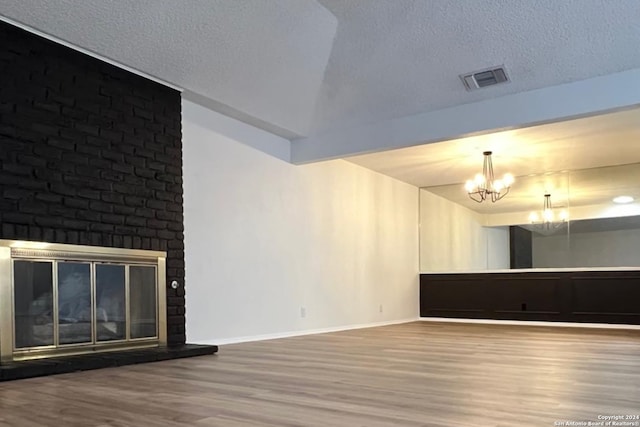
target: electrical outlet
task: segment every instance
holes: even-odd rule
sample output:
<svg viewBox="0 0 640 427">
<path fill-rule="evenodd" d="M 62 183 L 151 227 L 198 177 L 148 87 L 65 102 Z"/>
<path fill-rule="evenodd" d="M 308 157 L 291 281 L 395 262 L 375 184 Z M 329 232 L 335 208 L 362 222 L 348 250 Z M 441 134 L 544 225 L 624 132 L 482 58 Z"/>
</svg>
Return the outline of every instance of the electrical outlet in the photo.
<svg viewBox="0 0 640 427">
<path fill-rule="evenodd" d="M 382 313 L 383 313 L 383 306 L 381 303 L 379 306 L 379 312 Z"/>
<path fill-rule="evenodd" d="M 305 318 L 306 316 L 306 307 L 301 307 L 300 310 L 300 314 L 301 318 Z"/>
</svg>

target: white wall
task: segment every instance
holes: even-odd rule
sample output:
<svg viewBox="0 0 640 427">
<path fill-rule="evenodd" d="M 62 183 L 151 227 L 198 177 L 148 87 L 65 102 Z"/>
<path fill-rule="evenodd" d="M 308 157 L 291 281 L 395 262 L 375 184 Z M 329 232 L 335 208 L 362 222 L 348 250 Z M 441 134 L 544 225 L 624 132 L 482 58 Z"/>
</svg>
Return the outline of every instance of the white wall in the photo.
<svg viewBox="0 0 640 427">
<path fill-rule="evenodd" d="M 189 342 L 217 343 L 289 333 L 418 318 L 418 188 L 341 160 L 296 166 L 252 148 L 257 146 L 282 148 L 283 140 L 187 101 L 183 102 L 185 242 L 186 252 L 187 338 Z M 303 306 L 307 316 L 300 316 Z"/>
<path fill-rule="evenodd" d="M 585 233 L 571 233 L 568 237 L 566 234 L 555 236 L 534 236 L 532 244 L 533 248 L 533 267 L 625 267 L 640 266 L 640 229 L 622 230 Z"/>
<path fill-rule="evenodd" d="M 420 270 L 426 272 L 451 271 L 471 271 L 491 269 L 506 269 L 510 268 L 509 251 L 509 234 L 508 227 L 484 227 L 484 216 L 421 188 L 420 193 Z"/>
</svg>

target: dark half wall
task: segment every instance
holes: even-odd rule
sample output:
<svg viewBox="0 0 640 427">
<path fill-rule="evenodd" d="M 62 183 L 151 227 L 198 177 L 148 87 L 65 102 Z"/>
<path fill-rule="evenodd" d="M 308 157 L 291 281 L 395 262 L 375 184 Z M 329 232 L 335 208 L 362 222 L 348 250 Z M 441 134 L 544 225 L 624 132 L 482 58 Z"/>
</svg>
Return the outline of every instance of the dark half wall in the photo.
<svg viewBox="0 0 640 427">
<path fill-rule="evenodd" d="M 640 325 L 640 270 L 614 270 L 530 271 L 491 273 L 420 274 L 420 317 L 435 317 L 481 319 L 547 321 L 628 324 Z"/>
<path fill-rule="evenodd" d="M 0 227 L 0 238 L 113 247 L 167 251 L 167 284 L 175 280 L 183 286 L 185 273 L 184 267 L 181 115 L 181 100 L 179 92 L 14 27 L 0 21 Z M 170 346 L 185 343 L 185 311 L 184 286 L 177 289 L 167 288 L 168 339 Z"/>
</svg>

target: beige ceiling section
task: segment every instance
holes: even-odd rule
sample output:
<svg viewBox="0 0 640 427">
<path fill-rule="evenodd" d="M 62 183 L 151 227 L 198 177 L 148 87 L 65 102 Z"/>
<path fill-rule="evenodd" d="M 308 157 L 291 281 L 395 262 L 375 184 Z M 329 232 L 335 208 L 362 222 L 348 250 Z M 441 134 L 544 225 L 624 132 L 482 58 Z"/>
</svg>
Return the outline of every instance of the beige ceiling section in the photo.
<svg viewBox="0 0 640 427">
<path fill-rule="evenodd" d="M 420 187 L 454 184 L 462 184 L 482 170 L 483 151 L 493 151 L 494 168 L 497 176 L 509 172 L 517 177 L 554 171 L 583 169 L 640 162 L 640 109 L 632 109 L 597 116 L 466 138 L 352 157 L 347 158 L 352 162 Z"/>
<path fill-rule="evenodd" d="M 632 109 L 591 117 L 474 137 L 367 155 L 352 157 L 350 161 L 413 184 L 484 216 L 485 225 L 527 224 L 529 212 L 542 210 L 545 194 L 551 194 L 552 205 L 558 209 L 569 209 L 571 220 L 636 215 L 640 214 L 640 205 L 617 206 L 612 203 L 613 197 L 625 194 L 640 200 L 640 109 Z M 508 195 L 496 203 L 478 203 L 470 199 L 464 189 L 464 182 L 482 170 L 482 153 L 492 149 L 495 174 L 497 178 L 510 172 L 517 178 Z"/>
</svg>

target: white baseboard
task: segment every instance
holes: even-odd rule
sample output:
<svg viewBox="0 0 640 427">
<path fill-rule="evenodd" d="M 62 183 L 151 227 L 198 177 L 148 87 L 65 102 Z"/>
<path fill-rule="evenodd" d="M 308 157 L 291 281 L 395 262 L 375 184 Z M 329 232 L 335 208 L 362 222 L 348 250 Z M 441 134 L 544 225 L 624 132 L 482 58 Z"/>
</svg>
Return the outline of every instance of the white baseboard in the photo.
<svg viewBox="0 0 640 427">
<path fill-rule="evenodd" d="M 603 329 L 617 329 L 640 330 L 640 325 L 617 324 L 595 323 L 563 322 L 541 321 L 502 320 L 488 319 L 476 319 L 454 318 L 428 317 L 421 317 L 419 320 L 427 322 L 441 322 L 460 323 L 483 324 L 515 325 L 526 326 L 537 326 L 560 327 L 592 328 Z"/>
<path fill-rule="evenodd" d="M 336 332 L 349 330 L 375 327 L 413 322 L 420 320 L 418 317 L 413 318 L 362 324 L 347 325 L 334 327 L 295 331 L 249 336 L 245 336 L 229 338 L 208 340 L 201 340 L 196 342 L 192 342 L 187 339 L 190 343 L 196 344 L 213 345 L 223 345 L 247 342 L 268 340 L 308 335 Z"/>
</svg>

